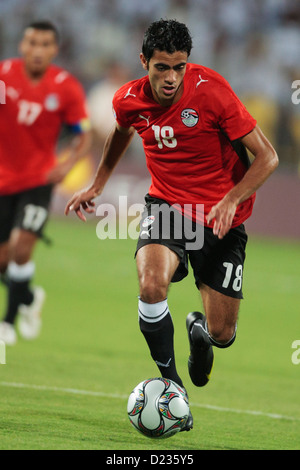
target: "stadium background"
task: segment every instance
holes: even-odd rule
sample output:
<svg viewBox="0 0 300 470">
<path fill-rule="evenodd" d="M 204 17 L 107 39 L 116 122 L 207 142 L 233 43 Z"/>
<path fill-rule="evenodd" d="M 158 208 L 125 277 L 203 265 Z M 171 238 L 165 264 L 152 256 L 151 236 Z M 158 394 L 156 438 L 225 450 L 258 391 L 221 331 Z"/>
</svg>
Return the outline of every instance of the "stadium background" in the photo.
<svg viewBox="0 0 300 470">
<path fill-rule="evenodd" d="M 126 81 L 143 75 L 138 57 L 144 30 L 151 21 L 164 17 L 175 18 L 189 25 L 194 45 L 190 60 L 215 69 L 225 77 L 253 115 L 278 152 L 281 164 L 276 172 L 258 192 L 254 214 L 246 225 L 254 240 L 249 247 L 247 294 L 237 346 L 219 361 L 224 371 L 217 370 L 214 383 L 208 392 L 191 391 L 192 401 L 216 404 L 213 417 L 214 406 L 195 410 L 196 417 L 206 429 L 206 439 L 202 436 L 202 448 L 296 448 L 291 434 L 299 433 L 299 408 L 297 404 L 300 365 L 291 365 L 291 342 L 299 338 L 299 248 L 300 226 L 299 208 L 300 194 L 300 106 L 292 103 L 292 82 L 300 79 L 300 12 L 298 0 L 42 0 L 0 0 L 0 59 L 15 56 L 23 27 L 32 20 L 49 19 L 59 27 L 62 48 L 56 62 L 80 78 L 87 93 L 94 134 L 94 144 L 90 156 L 80 163 L 56 191 L 53 206 L 54 216 L 48 230 L 54 242 L 53 250 L 43 246 L 38 251 L 38 276 L 45 285 L 49 297 L 45 311 L 45 327 L 41 339 L 28 345 L 21 343 L 8 352 L 8 364 L 5 370 L 1 367 L 1 448 L 98 448 L 127 449 L 131 436 L 134 448 L 146 448 L 137 435 L 127 434 L 128 422 L 120 421 L 123 411 L 111 410 L 110 428 L 103 431 L 102 442 L 97 434 L 100 422 L 113 394 L 121 393 L 121 401 L 140 376 L 138 370 L 148 371 L 152 364 L 144 348 L 140 358 L 136 353 L 144 344 L 137 331 L 136 318 L 132 319 L 132 310 L 136 309 L 135 274 L 126 264 L 132 261 L 133 244 L 107 242 L 99 264 L 95 262 L 99 245 L 94 229 L 63 217 L 64 204 L 72 192 L 89 183 L 98 161 L 106 134 L 113 124 L 111 99 L 116 89 Z M 150 182 L 138 136 L 116 170 L 101 199 L 118 207 L 118 195 L 128 196 L 128 205 L 142 201 Z M 252 408 L 293 416 L 290 421 L 277 421 L 277 426 L 270 426 L 269 416 L 261 417 L 237 414 L 239 421 L 216 415 L 225 406 L 233 408 Z M 182 320 L 182 310 L 187 307 L 184 299 L 190 292 L 186 283 L 171 294 L 175 322 Z M 119 318 L 96 315 L 104 309 L 119 310 Z M 91 398 L 87 394 L 81 399 L 71 395 L 75 389 L 91 390 Z M 187 450 L 195 438 L 196 434 L 182 437 Z M 179 351 L 178 362 L 181 367 L 186 363 L 186 354 Z M 117 275 L 123 280 L 117 288 L 119 297 L 113 294 Z M 234 402 L 231 385 L 239 392 L 238 402 Z M 115 338 L 121 323 L 126 335 Z M 173 441 L 160 448 L 179 449 Z M 123 370 L 117 377 L 113 371 L 119 366 Z M 177 337 L 180 342 L 186 332 L 179 332 Z M 99 284 L 104 288 L 94 296 Z M 1 287 L 0 308 L 4 304 Z M 117 427 L 122 439 L 115 437 Z M 261 431 L 264 417 L 265 431 Z M 274 319 L 270 331 L 270 318 Z M 114 336 L 108 333 L 114 328 Z"/>
</svg>

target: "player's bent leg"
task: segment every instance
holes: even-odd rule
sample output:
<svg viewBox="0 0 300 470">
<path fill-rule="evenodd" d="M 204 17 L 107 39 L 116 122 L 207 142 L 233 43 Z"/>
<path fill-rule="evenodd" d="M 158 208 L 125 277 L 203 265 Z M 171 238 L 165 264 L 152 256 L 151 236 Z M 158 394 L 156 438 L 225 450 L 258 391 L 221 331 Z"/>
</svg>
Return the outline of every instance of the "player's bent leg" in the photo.
<svg viewBox="0 0 300 470">
<path fill-rule="evenodd" d="M 239 308 L 240 304 L 240 299 L 227 296 L 213 289 L 206 285 L 202 284 L 200 288 L 203 304 L 206 316 L 206 329 L 210 340 L 213 345 L 220 348 L 225 348 L 232 345 L 236 337 L 236 332 Z"/>
<path fill-rule="evenodd" d="M 240 300 L 226 296 L 202 284 L 200 290 L 202 296 L 203 304 L 206 316 L 199 312 L 191 312 L 187 317 L 186 323 L 190 345 L 190 356 L 188 362 L 189 371 L 192 382 L 197 386 L 205 386 L 209 380 L 213 366 L 214 357 L 212 345 L 219 348 L 226 348 L 232 345 L 236 337 L 236 327 Z"/>
<path fill-rule="evenodd" d="M 167 296 L 169 286 L 174 273 L 178 267 L 179 261 L 177 254 L 164 245 L 156 244 L 147 244 L 139 249 L 136 256 L 140 292 L 140 296 L 143 301 L 151 304 L 165 300 Z"/>
<path fill-rule="evenodd" d="M 168 288 L 174 273 L 179 263 L 177 255 L 165 246 L 157 244 L 149 244 L 139 249 L 136 256 L 138 275 L 140 288 L 139 309 L 139 320 L 140 328 L 147 342 L 152 358 L 156 363 L 163 377 L 168 378 L 183 386 L 182 382 L 176 370 L 173 337 L 174 339 L 174 329 L 172 320 L 168 305 L 167 298 Z"/>
<path fill-rule="evenodd" d="M 14 324 L 20 304 L 30 305 L 33 301 L 34 296 L 30 288 L 30 284 L 34 276 L 35 270 L 35 265 L 31 258 L 38 237 L 33 233 L 21 229 L 15 228 L 12 232 L 9 241 L 9 261 L 7 270 L 8 286 L 8 300 L 5 320 L 9 323 Z"/>
<path fill-rule="evenodd" d="M 23 265 L 30 261 L 36 244 L 39 238 L 36 234 L 22 229 L 16 228 L 12 231 L 9 243 L 9 259 L 19 265 Z"/>
<path fill-rule="evenodd" d="M 12 345 L 16 343 L 15 323 L 19 307 L 22 302 L 26 302 L 31 303 L 33 299 L 33 295 L 28 286 L 31 279 L 32 279 L 34 272 L 34 262 L 28 262 L 22 265 L 19 265 L 13 261 L 9 261 L 6 274 L 7 284 L 7 302 L 5 314 L 2 322 L 0 325 L 0 339 L 6 343 Z"/>
<path fill-rule="evenodd" d="M 192 312 L 187 315 L 186 324 L 190 346 L 190 354 L 188 362 L 189 375 L 194 385 L 200 387 L 204 386 L 208 383 L 212 371 L 214 359 L 213 349 L 207 333 L 205 331 L 205 316 L 199 312 Z"/>
<path fill-rule="evenodd" d="M 33 339 L 39 334 L 41 326 L 40 312 L 44 301 L 45 295 L 44 291 L 40 288 L 31 289 L 30 285 L 34 275 L 35 269 L 35 265 L 31 258 L 36 243 L 39 237 L 36 234 L 20 229 L 15 228 L 12 232 L 9 242 L 9 261 L 7 270 L 8 288 L 8 294 L 7 305 L 4 322 L 13 326 L 15 324 L 18 312 L 22 313 L 19 325 L 21 334 L 27 339 Z"/>
<path fill-rule="evenodd" d="M 0 274 L 4 275 L 6 271 L 8 263 L 9 257 L 8 241 L 4 243 L 0 243 Z"/>
<path fill-rule="evenodd" d="M 0 243 L 0 282 L 7 286 L 7 278 L 6 273 L 9 259 L 8 250 L 8 242 L 4 242 L 6 243 Z"/>
<path fill-rule="evenodd" d="M 6 273 L 9 260 L 8 251 L 8 242 L 0 243 L 0 280 L 3 285 L 8 288 L 7 272 Z M 17 341 L 17 337 L 15 329 L 13 325 L 4 321 L 0 322 L 0 340 L 5 342 L 6 345 L 10 346 L 14 345 Z"/>
<path fill-rule="evenodd" d="M 30 304 L 33 300 L 33 295 L 29 287 L 30 282 L 34 275 L 35 269 L 34 263 L 30 261 L 22 265 L 18 264 L 11 260 L 8 265 L 7 272 L 8 289 L 7 292 L 7 304 L 5 316 L 4 321 L 14 326 L 16 319 L 17 315 L 20 304 L 25 303 Z"/>
</svg>

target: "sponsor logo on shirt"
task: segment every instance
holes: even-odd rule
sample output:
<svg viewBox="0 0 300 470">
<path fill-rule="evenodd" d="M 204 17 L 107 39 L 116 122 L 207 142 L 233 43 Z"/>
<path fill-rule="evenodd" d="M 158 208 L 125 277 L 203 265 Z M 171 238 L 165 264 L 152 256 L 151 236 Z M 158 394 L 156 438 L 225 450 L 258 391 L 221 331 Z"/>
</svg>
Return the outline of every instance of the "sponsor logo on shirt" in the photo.
<svg viewBox="0 0 300 470">
<path fill-rule="evenodd" d="M 146 117 L 140 114 L 139 115 L 140 119 L 145 120 L 147 122 L 147 126 L 149 126 L 150 117 L 152 116 L 150 116 Z"/>
<path fill-rule="evenodd" d="M 187 108 L 188 109 L 184 109 L 181 113 L 181 119 L 185 126 L 189 127 L 193 127 L 198 123 L 199 119 L 198 113 L 193 109 Z"/>
<path fill-rule="evenodd" d="M 125 96 L 124 97 L 125 100 L 128 96 L 136 97 L 136 95 L 131 93 L 131 91 L 132 87 L 130 87 L 127 92 Z"/>
<path fill-rule="evenodd" d="M 203 80 L 200 74 L 199 76 L 199 80 L 196 85 L 196 89 L 201 83 L 205 82 L 208 82 L 208 80 L 204 79 Z"/>
</svg>

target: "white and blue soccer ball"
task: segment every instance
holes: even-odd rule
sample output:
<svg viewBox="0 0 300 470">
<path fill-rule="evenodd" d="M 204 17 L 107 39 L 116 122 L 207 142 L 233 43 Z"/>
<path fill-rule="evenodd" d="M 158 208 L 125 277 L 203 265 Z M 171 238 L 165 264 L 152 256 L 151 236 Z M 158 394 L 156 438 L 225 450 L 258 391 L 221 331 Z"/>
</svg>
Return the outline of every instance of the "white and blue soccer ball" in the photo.
<svg viewBox="0 0 300 470">
<path fill-rule="evenodd" d="M 184 428 L 189 416 L 189 407 L 188 398 L 185 390 L 173 381 L 163 378 L 151 378 L 138 384 L 131 393 L 128 400 L 127 409 L 129 419 L 134 428 L 144 435 L 150 438 L 166 438 L 172 436 Z"/>
</svg>

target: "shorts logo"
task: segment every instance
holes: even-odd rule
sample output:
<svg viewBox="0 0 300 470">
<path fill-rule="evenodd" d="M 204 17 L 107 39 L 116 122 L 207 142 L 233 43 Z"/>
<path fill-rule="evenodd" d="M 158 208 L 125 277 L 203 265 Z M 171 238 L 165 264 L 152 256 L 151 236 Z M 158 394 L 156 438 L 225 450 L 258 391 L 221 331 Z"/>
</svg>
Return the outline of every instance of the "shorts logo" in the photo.
<svg viewBox="0 0 300 470">
<path fill-rule="evenodd" d="M 189 109 L 184 109 L 181 113 L 181 119 L 185 126 L 189 127 L 193 127 L 198 123 L 199 117 L 197 112 L 193 109 L 187 108 Z"/>
<path fill-rule="evenodd" d="M 150 216 L 146 217 L 142 223 L 142 227 L 144 228 L 147 227 L 152 224 L 155 220 L 155 216 L 151 215 L 153 216 Z"/>
</svg>

